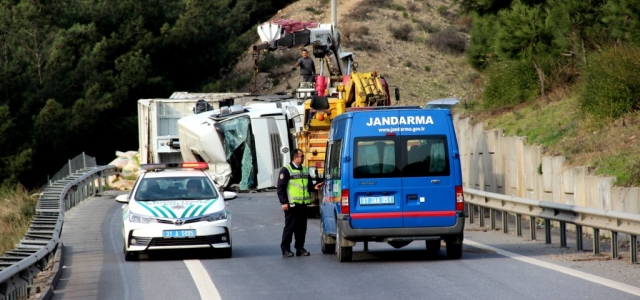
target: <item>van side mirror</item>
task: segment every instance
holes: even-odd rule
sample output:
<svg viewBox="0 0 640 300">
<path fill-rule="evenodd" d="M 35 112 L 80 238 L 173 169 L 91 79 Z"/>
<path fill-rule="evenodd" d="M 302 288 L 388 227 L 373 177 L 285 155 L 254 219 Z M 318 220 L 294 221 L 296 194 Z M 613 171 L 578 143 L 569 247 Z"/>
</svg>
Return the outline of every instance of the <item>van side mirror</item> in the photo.
<svg viewBox="0 0 640 300">
<path fill-rule="evenodd" d="M 124 195 L 120 195 L 115 198 L 116 201 L 120 203 L 129 203 L 129 201 L 128 194 L 122 194 Z"/>
</svg>

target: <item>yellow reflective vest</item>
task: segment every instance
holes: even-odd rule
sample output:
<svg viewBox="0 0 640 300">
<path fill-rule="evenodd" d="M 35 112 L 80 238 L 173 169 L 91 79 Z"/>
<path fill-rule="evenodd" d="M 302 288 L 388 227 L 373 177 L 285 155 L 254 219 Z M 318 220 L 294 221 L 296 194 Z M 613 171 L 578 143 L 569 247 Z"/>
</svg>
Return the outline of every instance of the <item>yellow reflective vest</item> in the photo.
<svg viewBox="0 0 640 300">
<path fill-rule="evenodd" d="M 289 182 L 287 186 L 287 191 L 288 199 L 289 203 L 300 204 L 310 204 L 311 200 L 310 195 L 308 189 L 308 170 L 305 166 L 301 166 L 301 170 L 297 170 L 292 168 L 290 164 L 288 164 L 284 167 L 289 171 Z"/>
</svg>

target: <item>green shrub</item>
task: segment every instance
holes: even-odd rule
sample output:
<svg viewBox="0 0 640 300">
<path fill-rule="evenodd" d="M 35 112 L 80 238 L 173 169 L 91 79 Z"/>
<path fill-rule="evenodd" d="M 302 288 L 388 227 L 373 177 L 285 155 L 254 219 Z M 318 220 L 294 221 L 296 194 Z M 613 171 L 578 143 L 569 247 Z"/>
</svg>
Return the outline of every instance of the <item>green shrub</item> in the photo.
<svg viewBox="0 0 640 300">
<path fill-rule="evenodd" d="M 510 106 L 534 100 L 539 94 L 539 84 L 536 72 L 531 62 L 527 61 L 514 60 L 495 63 L 490 66 L 487 71 L 488 79 L 485 87 L 485 91 L 482 96 L 483 100 L 483 104 L 485 108 L 493 108 L 505 106 Z"/>
<path fill-rule="evenodd" d="M 409 17 L 408 13 L 407 12 L 403 12 L 403 17 L 408 19 Z"/>
<path fill-rule="evenodd" d="M 390 4 L 390 8 L 397 11 L 402 12 L 406 12 L 406 8 L 400 5 L 396 4 L 392 4 L 394 3 Z"/>
<path fill-rule="evenodd" d="M 410 61 L 405 61 L 403 65 L 405 66 L 403 67 L 410 68 L 412 67 L 412 62 Z"/>
<path fill-rule="evenodd" d="M 435 26 L 430 23 L 423 21 L 419 20 L 415 20 L 414 23 L 416 23 L 417 29 L 428 33 L 435 33 L 440 31 L 440 28 L 437 26 Z"/>
<path fill-rule="evenodd" d="M 321 10 L 318 10 L 312 7 L 306 7 L 305 10 L 314 14 L 319 15 L 323 13 Z"/>
<path fill-rule="evenodd" d="M 447 12 L 447 7 L 445 5 L 441 5 L 437 7 L 437 11 L 441 16 L 445 16 Z"/>
<path fill-rule="evenodd" d="M 362 6 L 355 10 L 353 10 L 346 15 L 346 19 L 348 20 L 355 21 L 365 21 L 369 18 L 369 14 L 371 14 L 374 10 L 374 8 L 370 6 Z"/>
<path fill-rule="evenodd" d="M 618 118 L 628 112 L 640 110 L 640 48 L 618 46 L 603 51 L 591 57 L 589 63 L 581 70 L 582 80 L 579 89 L 578 99 L 582 111 L 598 118 L 611 119 Z"/>
<path fill-rule="evenodd" d="M 272 52 L 267 52 L 266 54 L 262 55 L 258 62 L 258 67 L 260 72 L 268 72 L 278 66 L 278 64 L 277 60 L 275 56 Z"/>
<path fill-rule="evenodd" d="M 431 67 L 429 65 L 425 65 L 424 68 L 424 69 L 426 72 L 430 72 L 431 71 Z"/>
<path fill-rule="evenodd" d="M 413 27 L 409 24 L 402 24 L 398 26 L 397 27 L 390 24 L 389 23 L 388 28 L 394 38 L 400 40 L 409 41 L 411 37 L 411 34 L 413 30 Z"/>
<path fill-rule="evenodd" d="M 429 40 L 429 44 L 437 50 L 441 52 L 453 54 L 459 54 L 464 53 L 467 47 L 467 39 L 453 29 L 447 29 L 433 34 Z"/>
</svg>

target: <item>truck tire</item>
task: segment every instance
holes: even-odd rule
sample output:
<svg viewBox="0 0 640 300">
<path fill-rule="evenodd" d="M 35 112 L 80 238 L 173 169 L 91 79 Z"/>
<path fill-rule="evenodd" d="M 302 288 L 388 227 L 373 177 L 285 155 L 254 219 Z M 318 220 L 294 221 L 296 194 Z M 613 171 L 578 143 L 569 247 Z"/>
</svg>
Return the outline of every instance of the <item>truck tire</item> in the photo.
<svg viewBox="0 0 640 300">
<path fill-rule="evenodd" d="M 339 262 L 350 262 L 352 259 L 352 247 L 343 247 L 342 248 L 341 243 L 340 231 L 338 227 L 336 236 L 337 250 L 337 257 Z"/>
<path fill-rule="evenodd" d="M 322 220 L 321 221 L 321 250 L 323 254 L 334 254 L 336 249 L 336 244 L 329 244 L 325 243 L 325 239 L 327 236 L 324 230 L 324 224 Z"/>
</svg>

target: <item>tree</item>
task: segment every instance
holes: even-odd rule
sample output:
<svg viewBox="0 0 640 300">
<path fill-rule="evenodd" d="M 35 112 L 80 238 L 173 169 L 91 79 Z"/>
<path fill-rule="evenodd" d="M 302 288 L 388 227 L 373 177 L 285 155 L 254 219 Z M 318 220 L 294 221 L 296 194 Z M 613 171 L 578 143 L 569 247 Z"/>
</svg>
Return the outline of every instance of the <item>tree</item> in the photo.
<svg viewBox="0 0 640 300">
<path fill-rule="evenodd" d="M 533 65 L 538 75 L 540 83 L 540 91 L 542 96 L 549 100 L 545 93 L 544 74 L 536 60 L 536 56 L 543 56 L 557 51 L 553 47 L 554 36 L 548 21 L 548 12 L 542 5 L 538 5 L 531 7 L 518 0 L 515 0 L 510 10 L 502 10 L 498 15 L 499 27 L 496 36 L 495 48 L 498 55 L 508 59 L 520 59 L 529 60 Z"/>
</svg>

